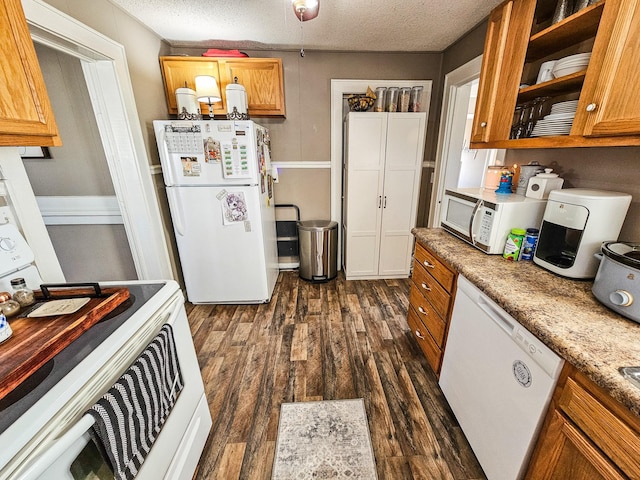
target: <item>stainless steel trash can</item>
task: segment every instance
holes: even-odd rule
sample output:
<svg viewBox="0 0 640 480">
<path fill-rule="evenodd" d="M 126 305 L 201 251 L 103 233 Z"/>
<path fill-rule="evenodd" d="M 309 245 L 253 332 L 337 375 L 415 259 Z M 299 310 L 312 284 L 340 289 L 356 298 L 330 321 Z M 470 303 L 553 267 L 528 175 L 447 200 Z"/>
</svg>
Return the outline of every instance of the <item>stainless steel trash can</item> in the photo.
<svg viewBox="0 0 640 480">
<path fill-rule="evenodd" d="M 300 265 L 299 270 L 299 276 L 304 279 L 313 282 L 322 282 L 330 280 L 336 277 L 337 273 L 337 222 L 332 221 L 314 220 L 299 222 L 298 224 Z"/>
</svg>

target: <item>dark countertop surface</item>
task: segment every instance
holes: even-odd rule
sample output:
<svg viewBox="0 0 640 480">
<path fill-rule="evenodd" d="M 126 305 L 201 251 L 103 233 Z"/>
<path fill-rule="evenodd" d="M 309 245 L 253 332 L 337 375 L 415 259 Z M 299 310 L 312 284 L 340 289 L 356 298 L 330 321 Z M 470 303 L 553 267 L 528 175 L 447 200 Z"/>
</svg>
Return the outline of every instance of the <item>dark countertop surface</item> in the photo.
<svg viewBox="0 0 640 480">
<path fill-rule="evenodd" d="M 593 281 L 574 280 L 558 276 L 529 261 L 511 262 L 503 259 L 501 255 L 487 255 L 441 229 L 416 228 L 412 231 L 418 242 L 430 248 L 452 267 L 474 284 L 550 348 L 585 374 L 634 413 L 640 416 L 640 390 L 619 373 L 618 368 L 626 366 L 640 366 L 640 325 L 610 310 L 595 299 L 591 292 Z"/>
</svg>

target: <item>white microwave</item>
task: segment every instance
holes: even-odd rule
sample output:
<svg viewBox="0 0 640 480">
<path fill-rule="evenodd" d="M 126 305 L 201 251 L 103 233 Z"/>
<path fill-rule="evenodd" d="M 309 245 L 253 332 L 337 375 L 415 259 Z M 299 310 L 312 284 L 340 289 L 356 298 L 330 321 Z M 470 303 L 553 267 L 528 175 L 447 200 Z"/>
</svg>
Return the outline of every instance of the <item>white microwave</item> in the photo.
<svg viewBox="0 0 640 480">
<path fill-rule="evenodd" d="M 445 189 L 441 210 L 441 224 L 442 228 L 488 254 L 503 254 L 505 241 L 512 228 L 540 228 L 545 207 L 546 200 L 529 198 L 522 195 L 512 194 L 497 194 L 492 190 L 480 188 Z"/>
</svg>

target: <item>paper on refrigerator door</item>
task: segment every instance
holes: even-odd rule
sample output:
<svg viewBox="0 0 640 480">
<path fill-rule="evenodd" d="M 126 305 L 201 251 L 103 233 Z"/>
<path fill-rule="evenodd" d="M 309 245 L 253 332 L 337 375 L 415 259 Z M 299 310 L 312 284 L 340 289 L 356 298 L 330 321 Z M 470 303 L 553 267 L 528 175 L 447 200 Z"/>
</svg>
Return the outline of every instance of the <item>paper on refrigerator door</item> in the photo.
<svg viewBox="0 0 640 480">
<path fill-rule="evenodd" d="M 231 225 L 240 222 L 244 222 L 249 220 L 249 214 L 245 197 L 243 192 L 229 192 L 221 199 L 221 203 L 223 212 L 223 225 Z"/>
</svg>

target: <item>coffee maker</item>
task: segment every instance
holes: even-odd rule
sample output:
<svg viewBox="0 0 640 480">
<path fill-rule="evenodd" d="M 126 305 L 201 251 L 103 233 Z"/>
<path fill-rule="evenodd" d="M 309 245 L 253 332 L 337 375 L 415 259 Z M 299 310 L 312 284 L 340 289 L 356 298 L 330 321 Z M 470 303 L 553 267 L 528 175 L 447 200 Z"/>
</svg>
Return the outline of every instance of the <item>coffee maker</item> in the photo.
<svg viewBox="0 0 640 480">
<path fill-rule="evenodd" d="M 595 277 L 599 262 L 594 255 L 600 251 L 601 244 L 605 241 L 617 240 L 628 209 L 631 202 L 631 195 L 623 193 L 598 190 L 572 188 L 551 191 L 544 213 L 537 246 L 534 254 L 533 261 L 544 268 L 564 277 L 583 279 Z"/>
</svg>

